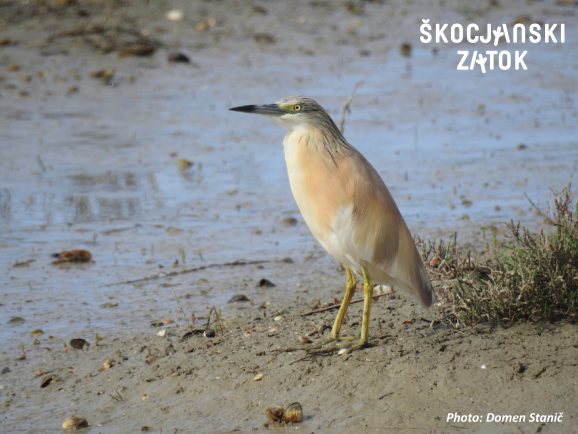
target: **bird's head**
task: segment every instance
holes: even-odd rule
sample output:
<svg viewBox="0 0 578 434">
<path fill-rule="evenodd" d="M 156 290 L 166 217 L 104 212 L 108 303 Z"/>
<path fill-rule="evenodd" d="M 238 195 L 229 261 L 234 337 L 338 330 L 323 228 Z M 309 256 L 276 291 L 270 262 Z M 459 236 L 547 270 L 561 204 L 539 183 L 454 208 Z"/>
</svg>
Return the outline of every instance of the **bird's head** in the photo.
<svg viewBox="0 0 578 434">
<path fill-rule="evenodd" d="M 272 104 L 258 105 L 248 105 L 230 108 L 230 110 L 242 112 L 259 114 L 269 116 L 290 130 L 296 128 L 309 126 L 317 126 L 328 122 L 333 123 L 325 110 L 314 100 L 308 97 L 296 96 L 291 96 Z"/>
</svg>

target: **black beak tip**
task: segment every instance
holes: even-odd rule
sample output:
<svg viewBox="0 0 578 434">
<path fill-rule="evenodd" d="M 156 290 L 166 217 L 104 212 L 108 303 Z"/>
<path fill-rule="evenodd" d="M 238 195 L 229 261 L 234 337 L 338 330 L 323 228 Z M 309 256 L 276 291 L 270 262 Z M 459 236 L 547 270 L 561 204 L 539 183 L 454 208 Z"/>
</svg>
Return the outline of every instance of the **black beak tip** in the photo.
<svg viewBox="0 0 578 434">
<path fill-rule="evenodd" d="M 233 111 L 250 113 L 255 111 L 256 109 L 256 105 L 245 105 L 243 106 L 239 106 L 230 108 L 229 110 Z"/>
</svg>

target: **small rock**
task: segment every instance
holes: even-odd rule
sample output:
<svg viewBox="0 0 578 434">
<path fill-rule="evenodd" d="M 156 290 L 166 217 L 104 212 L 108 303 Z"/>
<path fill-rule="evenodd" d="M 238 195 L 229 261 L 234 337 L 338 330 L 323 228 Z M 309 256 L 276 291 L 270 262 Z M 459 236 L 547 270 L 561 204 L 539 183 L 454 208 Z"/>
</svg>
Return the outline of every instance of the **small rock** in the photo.
<svg viewBox="0 0 578 434">
<path fill-rule="evenodd" d="M 163 330 L 160 330 L 155 334 L 160 337 L 165 337 L 167 333 L 166 329 L 161 329 Z"/>
<path fill-rule="evenodd" d="M 298 220 L 296 218 L 292 217 L 286 217 L 280 221 L 280 224 L 284 226 L 291 227 L 295 226 L 298 224 Z"/>
<path fill-rule="evenodd" d="M 21 324 L 25 322 L 25 319 L 22 317 L 16 316 L 9 319 L 8 324 L 13 325 L 17 325 Z"/>
<path fill-rule="evenodd" d="M 262 278 L 258 283 L 257 287 L 275 287 L 276 285 L 272 282 L 269 280 L 265 278 Z"/>
<path fill-rule="evenodd" d="M 256 33 L 254 36 L 255 41 L 259 44 L 262 45 L 268 44 L 267 45 L 273 44 L 277 41 L 276 40 L 273 35 L 272 35 L 268 33 Z"/>
<path fill-rule="evenodd" d="M 185 54 L 182 52 L 173 52 L 168 55 L 168 61 L 174 63 L 185 63 L 190 64 L 191 62 L 189 56 Z"/>
<path fill-rule="evenodd" d="M 259 381 L 263 379 L 264 375 L 263 373 L 257 373 L 254 378 L 254 381 Z"/>
<path fill-rule="evenodd" d="M 400 54 L 404 57 L 411 57 L 412 49 L 412 45 L 406 41 L 399 46 Z"/>
<path fill-rule="evenodd" d="M 235 295 L 229 299 L 228 303 L 249 302 L 250 300 L 246 295 L 242 294 L 238 294 L 236 295 Z"/>
<path fill-rule="evenodd" d="M 70 340 L 70 345 L 72 348 L 79 349 L 84 349 L 84 348 L 89 346 L 90 345 L 89 342 L 82 338 L 75 338 Z"/>
<path fill-rule="evenodd" d="M 170 324 L 174 323 L 174 320 L 170 319 L 163 319 L 159 320 L 155 320 L 150 323 L 150 326 L 153 327 L 159 327 Z"/>
<path fill-rule="evenodd" d="M 44 377 L 41 381 L 40 386 L 41 388 L 45 388 L 52 383 L 53 380 L 55 380 L 55 377 L 52 375 L 51 375 Z"/>
<path fill-rule="evenodd" d="M 180 171 L 185 171 L 194 166 L 194 162 L 186 159 L 181 158 L 177 160 L 178 167 Z"/>
<path fill-rule="evenodd" d="M 116 73 L 115 69 L 109 68 L 111 69 L 103 69 L 94 71 L 90 73 L 90 76 L 95 79 L 101 80 L 103 84 L 108 85 L 112 84 Z"/>
<path fill-rule="evenodd" d="M 184 18 L 184 14 L 182 10 L 178 9 L 171 9 L 165 14 L 165 18 L 171 21 L 180 21 Z"/>
<path fill-rule="evenodd" d="M 215 331 L 212 329 L 207 329 L 203 332 L 203 336 L 207 338 L 211 338 L 215 337 Z"/>
<path fill-rule="evenodd" d="M 17 45 L 17 41 L 13 40 L 9 38 L 4 38 L 0 39 L 0 47 L 10 46 Z"/>
</svg>

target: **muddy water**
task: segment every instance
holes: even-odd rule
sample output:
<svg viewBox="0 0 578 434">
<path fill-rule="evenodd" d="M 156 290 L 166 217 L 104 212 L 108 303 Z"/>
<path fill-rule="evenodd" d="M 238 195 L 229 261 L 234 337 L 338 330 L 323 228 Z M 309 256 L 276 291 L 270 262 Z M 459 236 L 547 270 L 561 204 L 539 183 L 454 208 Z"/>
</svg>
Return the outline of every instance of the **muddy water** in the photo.
<svg viewBox="0 0 578 434">
<path fill-rule="evenodd" d="M 226 111 L 231 105 L 266 103 L 294 93 L 314 96 L 338 119 L 345 96 L 359 83 L 346 124 L 346 137 L 372 161 L 389 186 L 412 230 L 423 237 L 448 237 L 457 231 L 462 239 L 483 243 L 489 232 L 481 229 L 514 218 L 535 226 L 541 223 L 525 196 L 546 207 L 551 188 L 564 186 L 575 174 L 578 163 L 576 72 L 547 68 L 553 59 L 571 64 L 571 44 L 556 51 L 533 52 L 533 72 L 487 74 L 456 72 L 454 53 L 433 55 L 428 49 L 414 50 L 413 57 L 356 57 L 345 49 L 340 55 L 288 58 L 281 53 L 232 54 L 225 59 L 209 49 L 198 55 L 199 68 L 168 65 L 160 58 L 124 61 L 111 87 L 83 77 L 77 83 L 80 92 L 68 94 L 69 82 L 32 82 L 29 97 L 6 92 L 0 117 L 0 256 L 1 317 L 0 340 L 14 344 L 36 327 L 56 336 L 91 335 L 111 328 L 141 326 L 158 317 L 178 315 L 176 299 L 182 297 L 200 313 L 213 304 L 221 306 L 240 289 L 235 282 L 249 279 L 242 269 L 224 269 L 138 284 L 107 285 L 182 269 L 239 260 L 274 260 L 289 256 L 298 263 L 320 252 L 299 216 L 288 187 L 281 148 L 283 132 L 266 119 Z M 87 248 L 95 255 L 93 264 L 57 268 L 50 264 L 50 253 L 71 248 Z M 299 219 L 296 227 L 282 224 L 287 216 Z M 252 282 L 242 288 L 251 299 L 255 294 Z M 24 324 L 7 325 L 13 316 L 25 318 Z M 179 158 L 193 162 L 189 168 L 179 167 Z"/>
</svg>

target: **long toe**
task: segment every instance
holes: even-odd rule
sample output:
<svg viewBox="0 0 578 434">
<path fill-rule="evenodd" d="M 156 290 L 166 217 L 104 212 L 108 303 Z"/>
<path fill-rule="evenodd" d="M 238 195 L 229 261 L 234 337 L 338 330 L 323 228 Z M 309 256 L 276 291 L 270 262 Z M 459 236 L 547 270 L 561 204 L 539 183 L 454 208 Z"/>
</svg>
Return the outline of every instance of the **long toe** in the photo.
<svg viewBox="0 0 578 434">
<path fill-rule="evenodd" d="M 322 348 L 326 345 L 333 343 L 337 340 L 331 336 L 327 336 L 327 337 L 320 339 L 313 343 L 309 344 L 302 344 L 301 346 L 295 347 L 280 348 L 272 350 L 274 352 L 292 352 L 304 350 L 304 351 L 308 351 Z"/>
<path fill-rule="evenodd" d="M 307 353 L 312 354 L 324 354 L 336 352 L 344 351 L 348 353 L 353 351 L 362 349 L 368 346 L 368 342 L 360 339 L 352 339 L 347 341 L 343 340 L 334 340 L 330 342 L 323 345 L 316 344 L 315 346 L 310 346 L 305 349 Z"/>
</svg>

